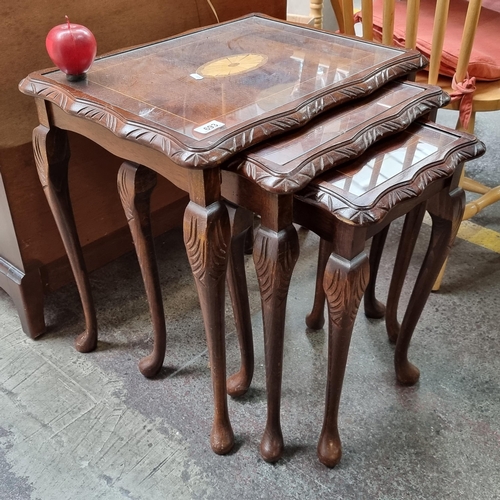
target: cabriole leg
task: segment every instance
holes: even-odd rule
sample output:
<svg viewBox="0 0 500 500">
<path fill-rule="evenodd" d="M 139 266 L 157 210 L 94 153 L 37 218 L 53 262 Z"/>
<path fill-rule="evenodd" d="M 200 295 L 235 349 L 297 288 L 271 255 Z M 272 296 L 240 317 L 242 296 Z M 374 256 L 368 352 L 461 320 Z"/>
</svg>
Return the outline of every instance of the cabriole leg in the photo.
<svg viewBox="0 0 500 500">
<path fill-rule="evenodd" d="M 401 235 L 388 294 L 386 313 L 386 328 L 390 342 L 396 343 L 400 329 L 400 325 L 397 318 L 398 307 L 402 290 L 412 256 L 420 231 L 423 219 L 426 209 L 426 204 L 422 203 L 416 207 L 406 215 Z"/>
<path fill-rule="evenodd" d="M 417 367 L 408 361 L 408 349 L 415 328 L 440 270 L 448 255 L 459 228 L 465 205 L 465 195 L 461 189 L 457 188 L 451 194 L 445 191 L 441 192 L 428 201 L 427 209 L 431 216 L 433 224 L 429 246 L 414 287 L 397 339 L 395 354 L 395 369 L 398 382 L 404 385 L 413 385 L 418 381 L 420 373 Z"/>
<path fill-rule="evenodd" d="M 33 136 L 34 154 L 39 177 L 64 245 L 73 273 L 82 303 L 85 319 L 86 330 L 76 338 L 75 346 L 79 352 L 91 352 L 97 347 L 97 322 L 90 284 L 75 224 L 68 188 L 68 168 L 70 156 L 69 144 L 66 131 L 54 127 L 50 129 L 42 125 L 40 125 L 34 129 Z"/>
<path fill-rule="evenodd" d="M 251 383 L 254 371 L 254 353 L 252 329 L 244 258 L 248 232 L 253 226 L 253 214 L 245 209 L 227 205 L 231 226 L 231 241 L 227 277 L 227 282 L 232 304 L 239 344 L 241 359 L 241 365 L 239 371 L 228 378 L 227 383 L 227 391 L 230 396 L 235 397 L 245 394 Z"/>
<path fill-rule="evenodd" d="M 284 445 L 280 422 L 280 407 L 285 319 L 287 296 L 293 269 L 299 255 L 299 245 L 297 233 L 293 225 L 290 225 L 278 232 L 261 226 L 255 238 L 253 255 L 261 294 L 264 329 L 267 399 L 267 416 L 266 427 L 261 442 L 260 449 L 262 457 L 269 462 L 276 462 L 281 457 Z"/>
<path fill-rule="evenodd" d="M 347 260 L 332 253 L 326 268 L 324 279 L 324 287 L 327 299 L 329 319 L 328 368 L 324 421 L 317 449 L 318 457 L 323 464 L 329 467 L 334 467 L 341 460 L 342 450 L 338 429 L 338 415 L 339 405 L 352 331 L 359 305 L 369 279 L 369 264 L 367 255 L 363 252 L 351 260 Z"/>
<path fill-rule="evenodd" d="M 307 327 L 316 330 L 323 328 L 324 324 L 324 316 L 325 294 L 323 284 L 324 274 L 327 263 L 333 249 L 333 244 L 327 240 L 321 239 L 319 246 L 317 271 L 314 300 L 312 309 L 306 318 L 306 323 Z"/>
<path fill-rule="evenodd" d="M 377 319 L 383 318 L 385 313 L 385 308 L 384 304 L 377 300 L 375 292 L 376 280 L 382 256 L 390 225 L 388 225 L 373 237 L 369 255 L 370 271 L 370 277 L 364 296 L 364 305 L 365 315 L 370 318 Z"/>
<path fill-rule="evenodd" d="M 147 377 L 154 377 L 160 370 L 164 361 L 166 346 L 166 329 L 162 297 L 150 217 L 150 203 L 151 195 L 156 185 L 156 173 L 146 167 L 130 162 L 124 162 L 121 166 L 118 173 L 117 184 L 122 204 L 132 235 L 138 259 L 147 296 L 153 327 L 154 340 L 153 351 L 139 362 L 139 368 L 142 374 Z"/>
<path fill-rule="evenodd" d="M 197 288 L 204 320 L 206 334 L 210 360 L 214 399 L 214 420 L 211 435 L 211 445 L 214 452 L 218 454 L 224 454 L 230 451 L 234 444 L 234 437 L 229 418 L 228 411 L 226 389 L 225 319 L 225 279 L 230 241 L 230 231 L 228 213 L 225 204 L 217 200 L 207 206 L 202 206 L 192 201 L 187 206 L 184 217 L 184 240 L 189 260 Z"/>
</svg>

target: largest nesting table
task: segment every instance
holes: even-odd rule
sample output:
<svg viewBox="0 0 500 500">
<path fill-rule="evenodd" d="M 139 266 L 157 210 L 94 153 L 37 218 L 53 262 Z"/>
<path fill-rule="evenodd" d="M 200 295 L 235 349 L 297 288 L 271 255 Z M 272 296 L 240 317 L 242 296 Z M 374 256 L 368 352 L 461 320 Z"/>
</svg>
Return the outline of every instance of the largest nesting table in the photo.
<svg viewBox="0 0 500 500">
<path fill-rule="evenodd" d="M 110 54 L 95 61 L 85 80 L 70 83 L 61 71 L 49 70 L 32 73 L 20 83 L 20 90 L 36 99 L 40 124 L 33 132 L 34 153 L 39 176 L 67 252 L 82 301 L 86 327 L 76 341 L 76 348 L 82 352 L 92 351 L 97 346 L 97 321 L 88 277 L 72 212 L 67 180 L 70 155 L 67 131 L 76 132 L 94 141 L 112 153 L 128 161 L 120 175 L 119 184 L 131 225 L 146 243 L 138 252 L 151 255 L 152 246 L 148 223 L 148 204 L 135 192 L 148 192 L 151 188 L 148 176 L 143 177 L 134 166 L 145 165 L 189 193 L 190 201 L 184 216 L 184 238 L 202 309 L 210 357 L 214 396 L 214 421 L 211 436 L 212 450 L 224 454 L 232 448 L 234 439 L 228 415 L 225 380 L 224 313 L 224 289 L 230 239 L 230 227 L 227 209 L 221 198 L 221 166 L 234 155 L 258 143 L 304 125 L 315 116 L 336 106 L 368 95 L 389 81 L 413 72 L 426 64 L 419 52 L 386 47 L 279 21 L 260 15 L 251 16 L 190 32 L 155 43 Z M 156 323 L 156 342 L 152 354 L 140 362 L 141 371 L 148 376 L 155 374 L 162 365 L 164 353 L 161 325 Z M 150 298 L 160 293 L 154 259 L 142 269 Z M 161 307 L 151 311 L 156 318 L 163 312 Z"/>
</svg>

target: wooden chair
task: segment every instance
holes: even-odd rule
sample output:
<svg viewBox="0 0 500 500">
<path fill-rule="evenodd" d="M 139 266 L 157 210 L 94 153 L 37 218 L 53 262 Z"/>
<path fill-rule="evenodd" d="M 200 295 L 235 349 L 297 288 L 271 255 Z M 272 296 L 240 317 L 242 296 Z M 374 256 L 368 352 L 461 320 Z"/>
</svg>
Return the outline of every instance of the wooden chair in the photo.
<svg viewBox="0 0 500 500">
<path fill-rule="evenodd" d="M 473 133 L 476 112 L 500 111 L 500 57 L 495 53 L 500 42 L 500 12 L 482 7 L 482 0 L 454 0 L 450 5 L 450 0 L 408 0 L 402 3 L 391 0 L 362 0 L 362 13 L 355 16 L 362 21 L 362 35 L 364 39 L 380 41 L 387 45 L 398 45 L 421 50 L 430 59 L 428 71 L 417 74 L 417 80 L 438 85 L 453 97 L 447 108 L 461 111 L 456 128 Z M 461 181 L 462 189 L 481 195 L 466 204 L 463 220 L 469 219 L 491 204 L 500 200 L 500 186 L 490 188 L 464 175 Z M 355 34 L 352 0 L 330 0 L 337 16 L 341 32 L 350 35 Z M 444 268 L 433 289 L 439 289 Z"/>
</svg>

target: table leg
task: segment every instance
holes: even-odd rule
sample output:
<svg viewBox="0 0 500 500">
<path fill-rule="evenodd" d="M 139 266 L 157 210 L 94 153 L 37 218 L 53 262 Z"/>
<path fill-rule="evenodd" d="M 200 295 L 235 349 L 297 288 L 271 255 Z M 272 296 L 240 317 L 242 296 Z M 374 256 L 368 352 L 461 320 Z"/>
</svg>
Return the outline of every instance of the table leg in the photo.
<svg viewBox="0 0 500 500">
<path fill-rule="evenodd" d="M 375 292 L 376 280 L 378 273 L 379 267 L 390 225 L 388 225 L 384 228 L 373 237 L 369 255 L 370 271 L 370 278 L 364 294 L 364 305 L 365 315 L 369 318 L 379 319 L 384 317 L 385 312 L 385 308 L 384 304 L 377 300 Z"/>
<path fill-rule="evenodd" d="M 299 255 L 299 245 L 297 233 L 292 224 L 277 232 L 261 226 L 256 235 L 253 254 L 261 295 L 264 331 L 267 397 L 267 418 L 266 427 L 261 442 L 260 449 L 262 457 L 269 462 L 275 462 L 281 457 L 283 450 L 283 440 L 280 422 L 280 407 L 285 319 L 286 305 L 288 291 L 293 269 Z"/>
<path fill-rule="evenodd" d="M 225 279 L 228 257 L 228 248 L 230 244 L 230 231 L 228 214 L 225 204 L 219 201 L 215 201 L 207 206 L 202 206 L 192 201 L 187 206 L 184 217 L 184 240 L 188 257 L 196 283 L 204 320 L 210 359 L 214 399 L 214 420 L 211 435 L 211 445 L 214 452 L 220 454 L 224 454 L 230 451 L 234 443 L 234 437 L 228 414 L 226 387 L 225 321 L 224 313 L 225 289 Z"/>
<path fill-rule="evenodd" d="M 84 310 L 86 328 L 84 332 L 78 336 L 75 342 L 76 349 L 80 352 L 89 352 L 97 348 L 97 322 L 89 280 L 75 224 L 68 187 L 68 167 L 70 155 L 69 144 L 66 131 L 54 127 L 50 128 L 40 125 L 33 130 L 33 138 L 34 154 L 39 178 L 59 231 L 73 272 Z"/>
<path fill-rule="evenodd" d="M 246 393 L 252 381 L 254 370 L 254 353 L 252 328 L 244 259 L 248 230 L 253 226 L 253 214 L 245 209 L 227 205 L 231 226 L 231 241 L 228 265 L 227 282 L 232 304 L 241 357 L 241 365 L 239 371 L 228 378 L 227 383 L 227 393 L 233 397 L 241 396 Z"/>
<path fill-rule="evenodd" d="M 385 306 L 375 298 L 375 286 L 380 262 L 388 232 L 390 226 L 389 225 L 374 236 L 371 247 L 369 259 L 370 265 L 370 278 L 364 296 L 365 316 L 372 318 L 383 318 L 385 311 Z M 311 313 L 307 315 L 306 320 L 307 326 L 312 329 L 321 329 L 324 324 L 324 312 L 325 294 L 323 284 L 323 279 L 326 266 L 333 249 L 333 245 L 329 240 L 320 239 L 317 272 L 315 293 L 313 307 Z"/>
<path fill-rule="evenodd" d="M 324 421 L 317 449 L 318 457 L 323 464 L 329 467 L 334 467 L 340 460 L 342 452 L 338 428 L 338 412 L 349 347 L 354 323 L 361 299 L 369 279 L 369 262 L 366 253 L 362 252 L 350 261 L 332 253 L 326 268 L 324 278 L 324 286 L 328 304 L 329 320 L 328 369 Z"/>
<path fill-rule="evenodd" d="M 152 353 L 139 361 L 139 368 L 142 374 L 147 377 L 154 377 L 160 370 L 164 361 L 166 346 L 166 331 L 164 311 L 162 297 L 150 217 L 150 199 L 157 181 L 155 172 L 143 166 L 129 162 L 123 162 L 118 173 L 117 184 L 122 204 L 132 235 L 146 291 L 153 326 L 154 342 Z"/>
<path fill-rule="evenodd" d="M 328 261 L 333 249 L 333 243 L 328 240 L 322 239 L 321 238 L 319 246 L 317 272 L 313 305 L 311 312 L 306 317 L 306 323 L 307 327 L 316 330 L 323 328 L 324 324 L 324 314 L 325 298 L 326 300 L 323 283 L 324 274 Z"/>
<path fill-rule="evenodd" d="M 400 325 L 397 318 L 398 307 L 401 293 L 416 243 L 420 232 L 421 226 L 426 209 L 426 203 L 422 203 L 416 207 L 406 215 L 404 224 L 400 239 L 389 290 L 387 302 L 386 319 L 386 328 L 390 342 L 396 343 L 400 329 Z"/>
<path fill-rule="evenodd" d="M 412 335 L 440 270 L 448 255 L 459 228 L 465 206 L 465 196 L 463 190 L 457 188 L 451 194 L 445 191 L 439 193 L 428 201 L 427 209 L 431 216 L 433 222 L 430 243 L 414 287 L 397 339 L 395 354 L 395 368 L 398 382 L 404 385 L 411 385 L 417 382 L 420 374 L 418 368 L 408 361 L 408 350 Z"/>
</svg>

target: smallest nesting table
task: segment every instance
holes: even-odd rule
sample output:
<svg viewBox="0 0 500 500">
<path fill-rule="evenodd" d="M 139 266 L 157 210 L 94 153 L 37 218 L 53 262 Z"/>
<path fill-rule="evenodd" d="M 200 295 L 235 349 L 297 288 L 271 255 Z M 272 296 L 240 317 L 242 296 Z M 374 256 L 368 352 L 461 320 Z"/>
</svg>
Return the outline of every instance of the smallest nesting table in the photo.
<svg viewBox="0 0 500 500">
<path fill-rule="evenodd" d="M 256 232 L 253 254 L 261 295 L 266 357 L 267 420 L 260 447 L 261 454 L 266 461 L 273 462 L 281 457 L 284 445 L 280 421 L 281 384 L 287 295 L 292 273 L 299 254 L 299 244 L 294 222 L 296 195 L 320 174 L 354 159 L 382 138 L 403 130 L 415 120 L 447 102 L 448 98 L 438 87 L 405 82 L 390 83 L 364 99 L 350 103 L 322 115 L 298 131 L 253 148 L 229 162 L 222 171 L 222 194 L 226 200 L 261 216 L 261 224 Z M 242 340 L 243 352 L 250 352 L 248 340 Z M 243 360 L 242 366 L 252 366 L 252 362 Z M 233 300 L 240 309 L 239 300 Z"/>
<path fill-rule="evenodd" d="M 339 404 L 353 324 L 361 299 L 370 279 L 374 284 L 376 273 L 371 277 L 368 258 L 364 250 L 366 239 L 383 233 L 382 244 L 389 224 L 398 217 L 407 214 L 396 261 L 388 302 L 394 321 L 400 293 L 425 210 L 432 216 L 432 231 L 428 249 L 412 292 L 401 326 L 396 333 L 395 366 L 397 379 L 401 384 L 412 385 L 419 380 L 419 371 L 408 359 L 408 349 L 413 332 L 437 277 L 458 231 L 465 205 L 465 194 L 458 184 L 464 162 L 484 154 L 484 145 L 473 136 L 427 123 L 415 123 L 405 131 L 390 139 L 382 141 L 348 166 L 327 173 L 315 179 L 295 196 L 294 220 L 321 236 L 315 304 L 307 320 L 309 325 L 319 326 L 322 322 L 325 295 L 328 302 L 329 336 L 327 385 L 324 420 L 318 447 L 318 455 L 322 463 L 330 467 L 336 466 L 341 457 L 341 444 L 337 424 Z M 374 311 L 376 303 L 372 294 L 368 311 Z M 376 247 L 375 253 L 379 258 L 382 250 Z M 371 268 L 379 268 L 375 259 Z"/>
</svg>

